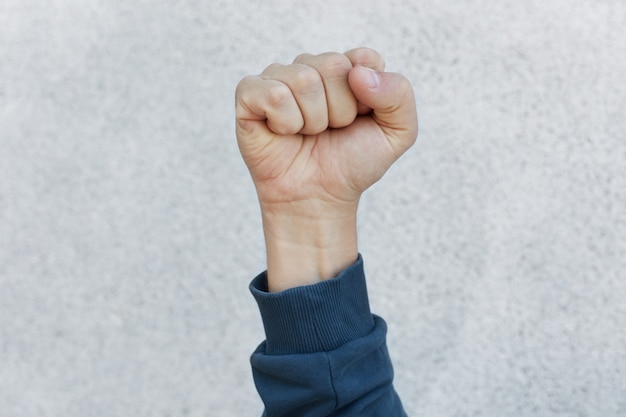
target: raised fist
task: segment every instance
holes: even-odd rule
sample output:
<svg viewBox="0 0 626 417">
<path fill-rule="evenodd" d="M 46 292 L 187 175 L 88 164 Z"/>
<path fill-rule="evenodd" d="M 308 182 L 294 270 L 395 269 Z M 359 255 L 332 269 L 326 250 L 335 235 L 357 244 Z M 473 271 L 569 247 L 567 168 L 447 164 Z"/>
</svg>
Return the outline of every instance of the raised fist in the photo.
<svg viewBox="0 0 626 417">
<path fill-rule="evenodd" d="M 259 75 L 246 77 L 239 83 L 236 94 L 237 135 L 240 150 L 253 178 L 262 208 L 284 203 L 305 202 L 309 200 L 332 203 L 356 202 L 363 191 L 377 181 L 397 158 L 414 143 L 417 133 L 417 118 L 412 88 L 408 80 L 401 75 L 384 72 L 384 61 L 376 51 L 360 47 L 343 54 L 299 55 L 291 65 L 272 64 Z"/>
</svg>

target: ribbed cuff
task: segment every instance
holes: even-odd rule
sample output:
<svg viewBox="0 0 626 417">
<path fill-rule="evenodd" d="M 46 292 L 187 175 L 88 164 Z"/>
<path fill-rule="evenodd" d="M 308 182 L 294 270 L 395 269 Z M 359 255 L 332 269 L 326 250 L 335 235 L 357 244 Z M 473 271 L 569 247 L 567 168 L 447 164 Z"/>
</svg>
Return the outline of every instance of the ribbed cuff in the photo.
<svg viewBox="0 0 626 417">
<path fill-rule="evenodd" d="M 360 253 L 358 260 L 339 274 L 336 278 L 320 282 L 313 285 L 297 287 L 276 293 L 268 292 L 266 271 L 259 275 L 250 283 L 250 289 L 260 309 L 266 335 L 265 354 L 274 355 L 309 353 L 335 350 L 347 342 L 364 336 L 370 332 L 374 326 L 374 320 L 370 311 L 362 259 Z"/>
</svg>

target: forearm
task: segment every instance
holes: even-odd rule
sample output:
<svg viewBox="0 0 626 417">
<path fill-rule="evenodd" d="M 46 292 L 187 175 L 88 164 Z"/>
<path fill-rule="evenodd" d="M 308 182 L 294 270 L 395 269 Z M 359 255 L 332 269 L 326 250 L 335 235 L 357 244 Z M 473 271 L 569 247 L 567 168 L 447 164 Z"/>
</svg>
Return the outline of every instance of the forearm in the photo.
<svg viewBox="0 0 626 417">
<path fill-rule="evenodd" d="M 290 209 L 262 207 L 263 223 L 267 254 L 268 288 L 271 293 L 299 286 L 308 285 L 336 277 L 340 272 L 355 262 L 358 256 L 356 221 L 357 203 L 338 208 L 325 206 L 301 208 L 294 204 Z"/>
</svg>

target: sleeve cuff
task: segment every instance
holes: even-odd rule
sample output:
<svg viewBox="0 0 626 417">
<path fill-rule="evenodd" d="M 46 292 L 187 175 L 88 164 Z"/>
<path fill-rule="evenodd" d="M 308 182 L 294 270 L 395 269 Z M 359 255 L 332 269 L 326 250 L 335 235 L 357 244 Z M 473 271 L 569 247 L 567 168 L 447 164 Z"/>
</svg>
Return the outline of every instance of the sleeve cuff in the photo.
<svg viewBox="0 0 626 417">
<path fill-rule="evenodd" d="M 334 278 L 311 285 L 293 288 L 277 293 L 268 293 L 267 288 L 267 275 L 264 271 L 251 282 L 250 289 L 259 307 L 265 330 L 266 338 L 264 345 L 265 355 L 277 355 L 321 352 L 334 350 L 348 342 L 367 335 L 374 328 L 374 320 L 370 311 L 362 259 L 360 253 L 357 261 Z"/>
</svg>

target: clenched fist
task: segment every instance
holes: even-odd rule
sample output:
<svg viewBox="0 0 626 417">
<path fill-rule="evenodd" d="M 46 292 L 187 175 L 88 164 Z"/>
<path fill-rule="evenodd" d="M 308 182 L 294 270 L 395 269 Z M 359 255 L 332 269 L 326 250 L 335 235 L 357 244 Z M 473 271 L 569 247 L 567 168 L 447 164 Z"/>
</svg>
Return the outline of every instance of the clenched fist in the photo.
<svg viewBox="0 0 626 417">
<path fill-rule="evenodd" d="M 271 292 L 334 277 L 356 259 L 356 211 L 361 193 L 381 178 L 394 161 L 414 143 L 417 133 L 417 119 L 414 96 L 409 80 L 398 74 L 384 72 L 384 61 L 376 51 L 359 47 L 344 54 L 299 55 L 291 65 L 272 64 L 259 75 L 246 77 L 239 83 L 236 93 L 236 125 L 238 144 L 256 188 L 262 212 L 268 259 L 268 281 Z"/>
</svg>

